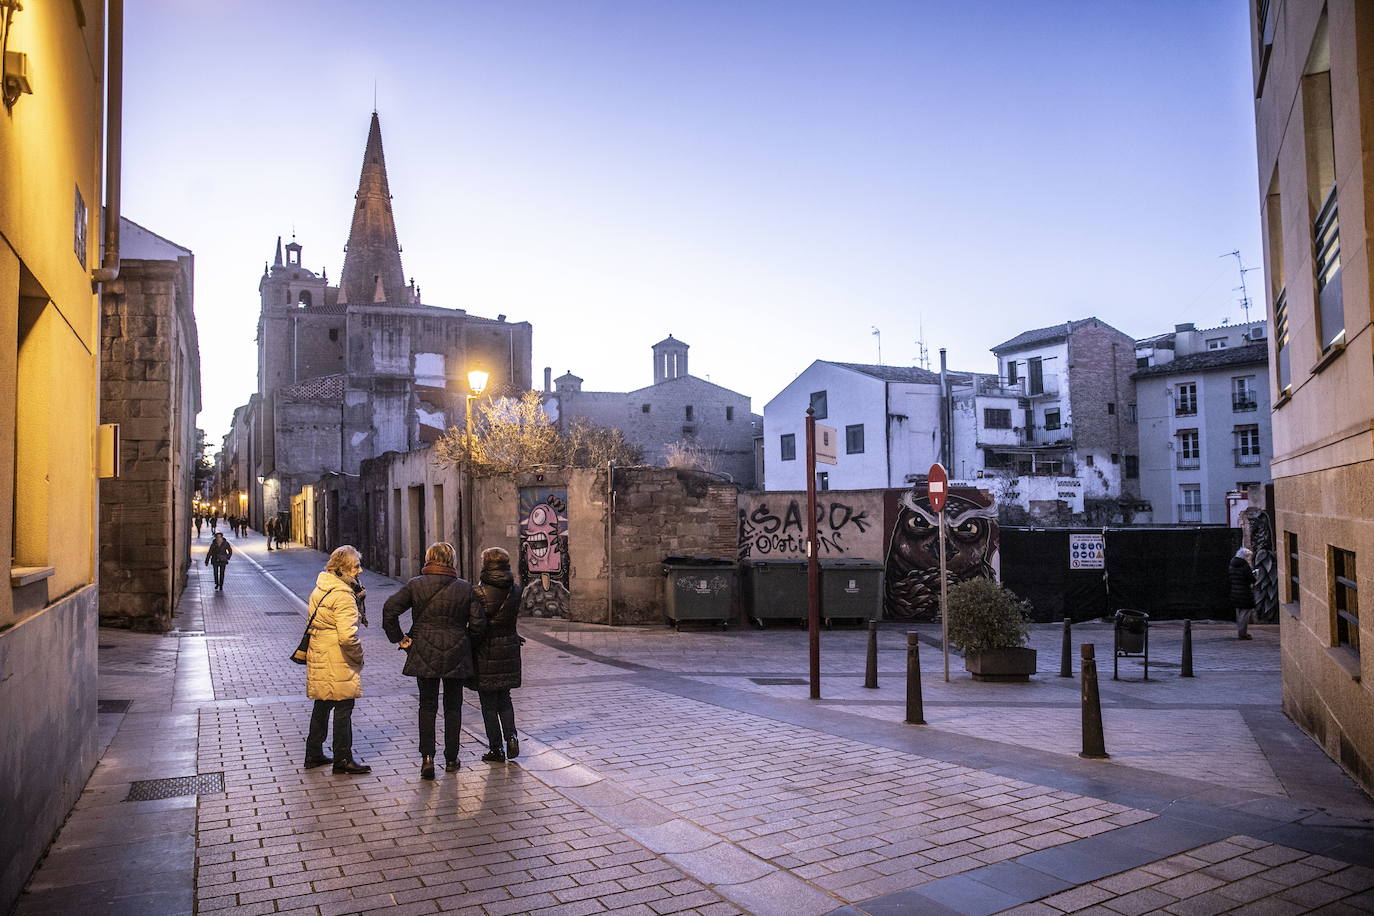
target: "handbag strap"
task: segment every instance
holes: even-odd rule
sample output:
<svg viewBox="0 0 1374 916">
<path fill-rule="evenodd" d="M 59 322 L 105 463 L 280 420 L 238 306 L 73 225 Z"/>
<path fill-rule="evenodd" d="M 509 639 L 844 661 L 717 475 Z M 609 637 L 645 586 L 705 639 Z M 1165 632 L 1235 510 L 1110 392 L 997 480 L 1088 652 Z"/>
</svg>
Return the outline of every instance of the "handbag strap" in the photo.
<svg viewBox="0 0 1374 916">
<path fill-rule="evenodd" d="M 329 594 L 338 589 L 338 587 L 331 587 L 325 592 L 315 604 L 306 627 L 307 634 L 312 626 L 319 609 L 325 599 Z"/>
</svg>

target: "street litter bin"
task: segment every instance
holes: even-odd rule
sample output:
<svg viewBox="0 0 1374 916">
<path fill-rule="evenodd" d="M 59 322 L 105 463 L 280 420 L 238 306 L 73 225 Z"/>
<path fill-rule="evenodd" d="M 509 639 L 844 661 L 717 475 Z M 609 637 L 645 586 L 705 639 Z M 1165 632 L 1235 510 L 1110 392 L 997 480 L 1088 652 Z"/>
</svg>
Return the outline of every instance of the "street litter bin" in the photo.
<svg viewBox="0 0 1374 916">
<path fill-rule="evenodd" d="M 664 559 L 663 570 L 665 576 L 666 608 L 668 621 L 676 630 L 682 621 L 716 622 L 723 630 L 728 624 L 733 612 L 738 567 L 734 559 L 669 556 Z"/>
<path fill-rule="evenodd" d="M 807 577 L 807 564 L 805 560 L 793 559 L 754 561 L 748 567 L 749 616 L 757 627 L 763 628 L 769 620 L 792 620 L 804 625 L 808 610 Z"/>
<path fill-rule="evenodd" d="M 864 560 L 832 559 L 821 561 L 822 614 L 828 627 L 833 620 L 844 619 L 860 621 L 881 619 L 884 568 L 882 564 Z"/>
<path fill-rule="evenodd" d="M 1145 612 L 1129 609 L 1117 609 L 1114 618 L 1114 663 L 1113 680 L 1118 679 L 1118 660 L 1123 657 L 1144 656 L 1144 679 L 1148 680 L 1148 666 L 1149 662 L 1148 643 L 1149 615 Z"/>
</svg>

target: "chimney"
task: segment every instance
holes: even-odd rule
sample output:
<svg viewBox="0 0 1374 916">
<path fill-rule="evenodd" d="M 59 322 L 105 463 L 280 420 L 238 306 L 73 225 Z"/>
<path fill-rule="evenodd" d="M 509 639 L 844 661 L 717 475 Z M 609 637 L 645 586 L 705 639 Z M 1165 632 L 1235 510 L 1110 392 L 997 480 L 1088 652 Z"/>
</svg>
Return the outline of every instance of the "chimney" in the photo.
<svg viewBox="0 0 1374 916">
<path fill-rule="evenodd" d="M 546 394 L 551 391 L 552 384 L 551 367 L 544 367 L 544 379 L 543 390 Z"/>
</svg>

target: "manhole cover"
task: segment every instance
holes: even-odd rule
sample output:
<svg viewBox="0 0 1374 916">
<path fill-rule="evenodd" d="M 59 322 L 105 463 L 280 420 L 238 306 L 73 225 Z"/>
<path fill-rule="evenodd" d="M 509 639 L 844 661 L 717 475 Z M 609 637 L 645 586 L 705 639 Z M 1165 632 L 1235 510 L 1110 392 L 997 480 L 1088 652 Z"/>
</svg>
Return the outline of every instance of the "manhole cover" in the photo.
<svg viewBox="0 0 1374 916">
<path fill-rule="evenodd" d="M 202 637 L 206 635 L 204 630 L 172 630 L 162 634 L 166 637 Z"/>
<path fill-rule="evenodd" d="M 749 679 L 753 682 L 762 686 L 801 686 L 809 684 L 806 679 L 798 678 L 773 677 L 755 677 Z"/>
<path fill-rule="evenodd" d="M 278 611 L 274 612 L 265 612 L 265 616 L 288 616 L 297 617 L 301 616 L 298 612 L 292 611 Z"/>
<path fill-rule="evenodd" d="M 124 713 L 127 712 L 133 701 L 126 699 L 103 699 L 98 701 L 98 714 Z"/>
<path fill-rule="evenodd" d="M 217 772 L 190 776 L 132 782 L 128 796 L 123 801 L 143 801 L 204 794 L 221 793 L 225 791 L 224 785 L 223 772 Z"/>
</svg>

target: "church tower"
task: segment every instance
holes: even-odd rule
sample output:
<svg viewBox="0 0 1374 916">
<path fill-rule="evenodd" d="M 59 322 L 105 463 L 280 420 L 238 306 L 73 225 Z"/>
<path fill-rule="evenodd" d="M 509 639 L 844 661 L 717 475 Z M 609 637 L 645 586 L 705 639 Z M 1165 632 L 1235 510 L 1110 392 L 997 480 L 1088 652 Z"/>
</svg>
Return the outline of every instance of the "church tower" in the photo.
<svg viewBox="0 0 1374 916">
<path fill-rule="evenodd" d="M 366 146 L 340 283 L 341 301 L 354 305 L 381 303 L 396 305 L 415 304 L 416 293 L 405 284 L 387 176 L 378 114 L 373 112 Z"/>
<path fill-rule="evenodd" d="M 268 392 L 318 373 L 315 366 L 302 367 L 299 352 L 298 333 L 303 330 L 300 316 L 304 313 L 314 313 L 326 305 L 327 279 L 305 268 L 301 261 L 303 247 L 293 239 L 284 246 L 278 236 L 273 264 L 264 270 L 259 286 L 261 308 L 258 329 L 258 392 Z M 328 371 L 338 371 L 340 367 L 332 363 Z"/>
<path fill-rule="evenodd" d="M 654 384 L 659 384 L 688 374 L 688 344 L 676 339 L 670 334 L 666 339 L 653 345 L 654 367 Z"/>
</svg>

